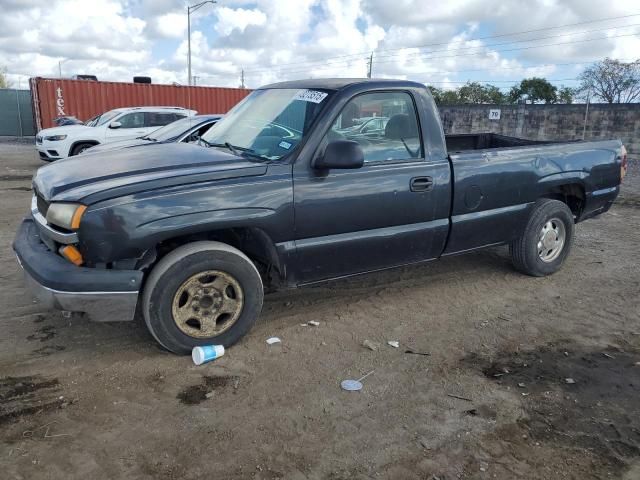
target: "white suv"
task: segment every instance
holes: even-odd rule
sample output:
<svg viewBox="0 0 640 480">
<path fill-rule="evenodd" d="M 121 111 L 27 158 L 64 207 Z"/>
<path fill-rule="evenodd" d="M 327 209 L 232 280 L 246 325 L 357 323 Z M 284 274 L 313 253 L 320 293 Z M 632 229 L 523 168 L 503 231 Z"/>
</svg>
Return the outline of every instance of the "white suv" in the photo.
<svg viewBox="0 0 640 480">
<path fill-rule="evenodd" d="M 134 107 L 115 109 L 104 113 L 88 121 L 83 125 L 70 125 L 40 130 L 36 137 L 36 146 L 41 159 L 47 161 L 52 161 L 75 155 L 95 145 L 140 137 L 179 119 L 195 115 L 198 112 L 178 107 Z"/>
</svg>

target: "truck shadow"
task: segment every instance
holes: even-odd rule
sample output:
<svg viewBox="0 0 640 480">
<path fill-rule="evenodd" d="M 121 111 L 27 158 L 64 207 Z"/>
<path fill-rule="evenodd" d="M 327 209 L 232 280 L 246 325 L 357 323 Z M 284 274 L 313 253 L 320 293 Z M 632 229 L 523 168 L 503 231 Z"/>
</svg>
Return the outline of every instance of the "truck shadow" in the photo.
<svg viewBox="0 0 640 480">
<path fill-rule="evenodd" d="M 353 303 L 367 298 L 382 288 L 399 289 L 420 289 L 423 295 L 429 295 L 430 288 L 440 288 L 444 284 L 477 275 L 498 277 L 502 280 L 506 276 L 520 276 L 512 268 L 505 247 L 500 247 L 436 261 L 371 273 L 327 283 L 274 293 L 266 296 L 261 319 L 268 322 L 279 317 L 299 314 L 313 317 L 315 311 L 322 311 L 348 297 Z M 35 344 L 30 356 L 35 357 L 69 355 L 90 351 L 92 357 L 102 354 L 115 356 L 116 361 L 119 353 L 128 352 L 145 355 L 169 354 L 158 345 L 149 333 L 140 314 L 131 322 L 115 322 L 100 323 L 92 322 L 83 314 L 74 314 L 69 318 L 63 318 L 61 312 L 42 312 L 24 341 Z"/>
<path fill-rule="evenodd" d="M 342 297 L 349 297 L 356 300 L 370 296 L 374 289 L 387 288 L 413 288 L 428 289 L 443 282 L 454 281 L 474 275 L 480 275 L 497 276 L 501 278 L 511 275 L 517 278 L 522 276 L 513 269 L 507 247 L 495 247 L 466 254 L 443 258 L 443 259 L 363 274 L 339 280 L 321 283 L 290 290 L 285 290 L 271 294 L 265 297 L 265 307 L 277 306 L 281 302 L 300 300 L 316 300 L 320 303 L 324 302 L 331 303 Z"/>
</svg>

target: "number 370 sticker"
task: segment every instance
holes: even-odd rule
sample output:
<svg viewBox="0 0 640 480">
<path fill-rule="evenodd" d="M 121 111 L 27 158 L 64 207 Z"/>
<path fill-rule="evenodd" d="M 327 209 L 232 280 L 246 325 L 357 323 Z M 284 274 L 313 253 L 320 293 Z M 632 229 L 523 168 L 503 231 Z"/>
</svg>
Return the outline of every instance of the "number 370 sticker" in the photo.
<svg viewBox="0 0 640 480">
<path fill-rule="evenodd" d="M 312 90 L 301 90 L 294 96 L 294 100 L 298 100 L 315 103 L 320 103 L 326 98 L 328 94 L 323 92 Z"/>
</svg>

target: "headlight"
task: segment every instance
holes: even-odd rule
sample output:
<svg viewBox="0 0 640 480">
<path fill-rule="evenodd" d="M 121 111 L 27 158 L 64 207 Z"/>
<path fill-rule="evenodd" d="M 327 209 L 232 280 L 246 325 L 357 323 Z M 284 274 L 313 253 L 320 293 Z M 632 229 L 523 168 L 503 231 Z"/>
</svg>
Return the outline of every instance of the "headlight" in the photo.
<svg viewBox="0 0 640 480">
<path fill-rule="evenodd" d="M 51 203 L 47 211 L 46 218 L 48 223 L 70 230 L 75 230 L 79 228 L 82 216 L 87 208 L 85 205 L 72 203 Z"/>
<path fill-rule="evenodd" d="M 49 136 L 45 137 L 45 140 L 50 141 L 59 141 L 63 140 L 67 138 L 67 135 L 55 135 L 53 136 Z"/>
</svg>

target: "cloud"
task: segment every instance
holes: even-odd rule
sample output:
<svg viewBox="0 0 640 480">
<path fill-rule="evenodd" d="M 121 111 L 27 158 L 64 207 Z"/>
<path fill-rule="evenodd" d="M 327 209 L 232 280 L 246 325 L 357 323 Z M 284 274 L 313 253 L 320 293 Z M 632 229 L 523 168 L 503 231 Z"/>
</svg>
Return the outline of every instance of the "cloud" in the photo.
<svg viewBox="0 0 640 480">
<path fill-rule="evenodd" d="M 238 86 L 242 69 L 249 87 L 294 78 L 329 76 L 365 76 L 370 53 L 374 50 L 374 76 L 408 78 L 448 87 L 467 80 L 492 80 L 498 82 L 535 75 L 575 78 L 581 67 L 554 64 L 586 62 L 607 56 L 628 59 L 638 55 L 640 44 L 640 16 L 603 21 L 607 18 L 636 13 L 638 0 L 562 0 L 450 0 L 444 3 L 413 0 L 227 0 L 215 5 L 206 5 L 192 15 L 192 70 L 202 85 Z M 0 65 L 7 66 L 11 79 L 57 75 L 60 60 L 64 76 L 76 73 L 95 73 L 100 79 L 128 81 L 135 74 L 148 74 L 157 82 L 186 82 L 186 2 L 179 0 L 3 0 L 0 21 Z M 548 28 L 586 21 L 583 25 L 552 29 Z M 532 32 L 513 35 L 526 29 Z"/>
<path fill-rule="evenodd" d="M 262 11 L 258 9 L 242 9 L 244 8 L 233 9 L 226 7 L 222 7 L 217 10 L 218 21 L 215 26 L 215 30 L 222 36 L 229 36 L 235 29 L 243 33 L 248 26 L 264 26 L 267 22 L 267 15 Z"/>
</svg>

